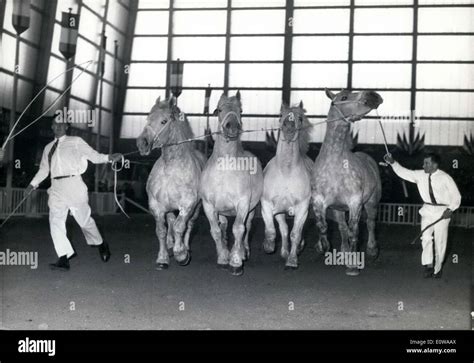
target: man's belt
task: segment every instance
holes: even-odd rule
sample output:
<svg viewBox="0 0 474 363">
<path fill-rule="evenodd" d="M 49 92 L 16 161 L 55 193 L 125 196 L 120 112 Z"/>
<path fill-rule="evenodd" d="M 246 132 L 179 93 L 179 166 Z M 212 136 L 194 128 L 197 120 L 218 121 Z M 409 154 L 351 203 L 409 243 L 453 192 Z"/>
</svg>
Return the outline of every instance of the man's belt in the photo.
<svg viewBox="0 0 474 363">
<path fill-rule="evenodd" d="M 68 178 L 74 177 L 77 175 L 65 175 L 67 176 L 62 176 L 54 177 L 53 180 L 56 180 Z"/>
<path fill-rule="evenodd" d="M 449 205 L 444 204 L 440 204 L 434 203 L 424 202 L 424 204 L 434 206 L 442 206 L 446 207 Z"/>
</svg>

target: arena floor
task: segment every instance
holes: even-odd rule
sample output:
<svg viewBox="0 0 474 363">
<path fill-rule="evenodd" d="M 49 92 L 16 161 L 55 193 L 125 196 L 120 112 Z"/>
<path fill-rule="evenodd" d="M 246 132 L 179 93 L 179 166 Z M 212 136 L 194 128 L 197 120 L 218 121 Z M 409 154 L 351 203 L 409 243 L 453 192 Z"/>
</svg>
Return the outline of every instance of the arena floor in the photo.
<svg viewBox="0 0 474 363">
<path fill-rule="evenodd" d="M 111 246 L 112 258 L 106 265 L 100 261 L 97 250 L 87 246 L 77 225 L 70 223 L 71 235 L 78 255 L 71 260 L 71 270 L 67 272 L 51 271 L 47 265 L 56 259 L 49 233 L 47 219 L 13 219 L 1 231 L 1 250 L 39 251 L 39 265 L 36 271 L 24 266 L 1 267 L 1 328 L 8 329 L 471 329 L 470 311 L 471 255 L 472 231 L 451 227 L 449 249 L 442 279 L 423 279 L 419 260 L 421 249 L 409 244 L 420 229 L 416 227 L 378 225 L 378 238 L 381 243 L 381 252 L 378 261 L 367 265 L 358 277 L 345 276 L 344 267 L 325 266 L 323 257 L 314 251 L 315 231 L 310 227 L 306 229 L 307 244 L 300 257 L 300 268 L 295 271 L 283 270 L 284 263 L 277 254 L 267 255 L 262 251 L 263 221 L 257 219 L 251 238 L 251 258 L 245 265 L 245 274 L 238 278 L 216 267 L 216 254 L 206 218 L 201 217 L 192 239 L 192 261 L 188 267 L 178 266 L 173 260 L 168 271 L 155 271 L 154 262 L 158 248 L 152 217 L 137 214 L 129 221 L 121 216 L 96 218 Z M 450 263 L 452 254 L 459 254 L 459 264 Z M 332 228 L 331 241 L 338 241 L 336 230 Z M 130 255 L 130 263 L 124 263 L 126 253 Z M 288 309 L 292 302 L 295 310 Z"/>
</svg>

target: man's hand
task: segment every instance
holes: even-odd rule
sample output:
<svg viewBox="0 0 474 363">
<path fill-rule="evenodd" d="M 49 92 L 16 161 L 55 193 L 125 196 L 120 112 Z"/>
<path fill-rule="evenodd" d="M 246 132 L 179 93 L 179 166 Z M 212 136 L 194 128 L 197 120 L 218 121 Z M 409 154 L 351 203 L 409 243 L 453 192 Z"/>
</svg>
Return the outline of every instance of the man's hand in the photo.
<svg viewBox="0 0 474 363">
<path fill-rule="evenodd" d="M 110 154 L 109 157 L 109 161 L 113 162 L 117 162 L 121 160 L 123 156 L 121 153 L 113 153 L 115 154 Z"/>
<path fill-rule="evenodd" d="M 385 155 L 384 158 L 385 161 L 390 164 L 393 164 L 395 161 L 391 154 L 389 153 Z"/>
<path fill-rule="evenodd" d="M 444 218 L 442 219 L 450 219 L 453 213 L 453 211 L 448 208 L 449 209 L 446 209 L 443 213 L 442 217 Z"/>
<path fill-rule="evenodd" d="M 25 191 L 27 195 L 31 193 L 32 191 L 36 189 L 36 187 L 32 186 L 34 185 L 29 184 L 26 189 Z"/>
</svg>

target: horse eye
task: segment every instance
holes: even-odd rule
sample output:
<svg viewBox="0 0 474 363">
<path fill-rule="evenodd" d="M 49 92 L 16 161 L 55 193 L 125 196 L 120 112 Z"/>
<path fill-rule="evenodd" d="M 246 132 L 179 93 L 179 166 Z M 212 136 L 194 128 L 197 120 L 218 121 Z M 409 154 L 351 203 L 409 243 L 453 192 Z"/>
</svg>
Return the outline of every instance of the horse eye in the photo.
<svg viewBox="0 0 474 363">
<path fill-rule="evenodd" d="M 162 125 L 166 124 L 168 120 L 164 119 L 166 120 L 162 120 L 161 123 Z"/>
<path fill-rule="evenodd" d="M 341 100 L 343 101 L 347 100 L 347 96 L 343 96 Z"/>
</svg>

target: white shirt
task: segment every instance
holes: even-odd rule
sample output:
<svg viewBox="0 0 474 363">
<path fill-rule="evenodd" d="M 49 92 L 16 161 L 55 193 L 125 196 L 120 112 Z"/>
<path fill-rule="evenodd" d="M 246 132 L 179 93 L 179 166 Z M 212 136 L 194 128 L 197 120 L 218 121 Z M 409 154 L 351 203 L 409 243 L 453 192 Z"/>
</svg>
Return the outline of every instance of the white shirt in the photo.
<svg viewBox="0 0 474 363">
<path fill-rule="evenodd" d="M 453 211 L 460 207 L 461 200 L 461 196 L 456 184 L 450 175 L 443 171 L 438 169 L 438 170 L 431 174 L 431 183 L 433 191 L 437 204 L 445 204 L 449 209 Z M 426 174 L 424 170 L 412 170 L 402 167 L 398 162 L 394 162 L 391 166 L 396 174 L 400 177 L 410 182 L 416 183 L 421 197 L 425 203 L 431 203 L 431 200 L 429 192 L 429 173 Z"/>
<path fill-rule="evenodd" d="M 75 136 L 68 136 L 64 135 L 58 139 L 59 141 L 56 149 L 52 157 L 51 164 L 49 168 L 48 157 L 50 151 L 57 139 L 55 139 L 46 145 L 43 151 L 42 157 L 39 170 L 32 180 L 30 184 L 36 188 L 43 180 L 47 178 L 51 171 L 51 178 L 62 176 L 77 175 L 83 174 L 86 170 L 88 165 L 88 160 L 95 164 L 105 163 L 109 161 L 107 154 L 100 154 L 88 145 L 82 138 Z"/>
</svg>

